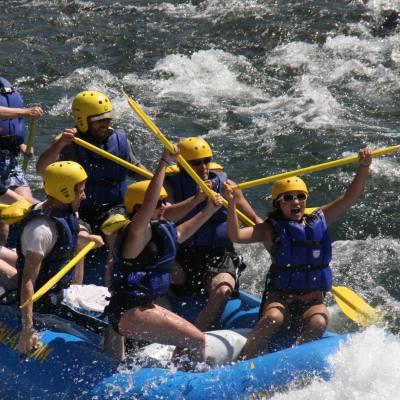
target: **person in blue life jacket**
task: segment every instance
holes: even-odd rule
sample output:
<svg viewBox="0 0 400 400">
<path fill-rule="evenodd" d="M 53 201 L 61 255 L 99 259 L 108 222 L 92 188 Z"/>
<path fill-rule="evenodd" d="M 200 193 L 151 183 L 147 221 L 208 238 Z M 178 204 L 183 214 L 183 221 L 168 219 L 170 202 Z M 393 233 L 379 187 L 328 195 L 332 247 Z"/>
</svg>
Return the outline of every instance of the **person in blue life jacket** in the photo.
<svg viewBox="0 0 400 400">
<path fill-rule="evenodd" d="M 18 161 L 18 157 L 20 153 L 25 154 L 27 147 L 25 143 L 26 131 L 25 118 L 38 119 L 43 116 L 43 112 L 42 108 L 37 106 L 26 108 L 19 92 L 15 90 L 9 81 L 0 76 L 0 179 L 0 183 L 10 190 L 14 191 L 32 203 L 37 202 L 33 199 L 30 187 L 23 171 Z M 0 244 L 6 245 L 8 234 L 8 226 L 0 222 Z"/>
<path fill-rule="evenodd" d="M 192 236 L 180 245 L 177 256 L 177 260 L 181 269 L 177 269 L 174 273 L 174 291 L 178 297 L 181 289 L 199 292 L 208 296 L 208 302 L 197 318 L 195 324 L 200 330 L 205 331 L 215 328 L 227 302 L 238 289 L 238 279 L 241 272 L 245 267 L 240 258 L 236 253 L 232 243 L 228 238 L 226 226 L 227 210 L 223 208 L 212 215 L 206 223 Z M 206 196 L 199 188 L 195 181 L 181 167 L 179 172 L 168 176 L 165 183 L 165 187 L 168 193 L 168 200 L 171 204 L 166 209 L 165 216 L 179 225 L 200 212 L 206 205 Z M 216 192 L 224 196 L 223 188 L 224 182 L 233 183 L 224 172 L 209 170 L 213 154 L 210 146 L 202 137 L 189 137 L 181 140 L 178 145 L 181 154 L 198 175 L 202 179 Z M 263 221 L 256 214 L 241 192 L 239 192 L 238 207 L 246 216 L 257 223 Z"/>
<path fill-rule="evenodd" d="M 43 176 L 44 190 L 48 197 L 45 201 L 34 206 L 27 217 L 21 222 L 19 234 L 17 240 L 17 260 L 19 303 L 22 304 L 33 296 L 33 294 L 68 263 L 77 251 L 91 241 L 95 241 L 96 247 L 104 244 L 100 236 L 89 234 L 84 225 L 80 225 L 75 215 L 81 202 L 85 200 L 85 184 L 87 177 L 85 170 L 78 163 L 71 161 L 51 163 L 45 170 Z M 64 318 L 74 319 L 72 314 L 61 304 L 62 296 L 62 289 L 68 287 L 73 280 L 74 271 L 72 270 L 67 274 L 36 302 L 27 305 L 21 309 L 22 328 L 19 339 L 18 347 L 21 352 L 28 353 L 34 347 L 33 308 L 36 312 L 60 315 Z"/>
<path fill-rule="evenodd" d="M 128 174 L 137 179 L 137 175 L 125 168 L 73 142 L 75 136 L 84 140 L 110 153 L 144 169 L 134 152 L 126 132 L 120 129 L 113 129 L 109 126 L 112 119 L 112 104 L 110 100 L 105 94 L 95 91 L 83 91 L 76 95 L 72 104 L 72 112 L 75 123 L 75 128 L 65 130 L 39 157 L 36 166 L 38 172 L 42 174 L 47 165 L 58 160 L 72 160 L 81 164 L 89 175 L 86 186 L 86 198 L 82 203 L 79 210 L 80 217 L 90 225 L 94 233 L 100 233 L 99 228 L 104 221 L 110 214 L 110 210 L 114 207 L 122 206 L 123 198 L 127 185 L 126 179 Z"/>
<path fill-rule="evenodd" d="M 110 291 L 112 296 L 105 312 L 109 317 L 111 325 L 108 330 L 105 342 L 105 352 L 122 360 L 124 356 L 123 337 L 139 340 L 177 346 L 179 350 L 186 349 L 190 362 L 205 362 L 205 336 L 201 331 L 189 322 L 174 313 L 155 303 L 156 299 L 168 293 L 171 280 L 171 272 L 175 262 L 177 244 L 186 240 L 222 206 L 222 197 L 218 196 L 213 200 L 208 201 L 206 207 L 193 217 L 178 226 L 164 218 L 167 194 L 162 185 L 165 177 L 165 171 L 171 160 L 175 158 L 178 151 L 175 146 L 176 154 L 172 155 L 165 149 L 151 181 L 136 182 L 129 186 L 125 196 L 125 207 L 131 221 L 119 232 L 114 244 Z M 173 360 L 180 363 L 178 358 Z"/>
<path fill-rule="evenodd" d="M 272 198 L 274 210 L 263 223 L 252 227 L 239 228 L 235 215 L 237 192 L 232 186 L 226 187 L 230 194 L 228 210 L 228 231 L 230 239 L 236 243 L 262 243 L 271 256 L 272 263 L 266 277 L 265 288 L 260 309 L 260 317 L 255 327 L 248 337 L 247 341 L 242 353 L 242 359 L 253 358 L 263 352 L 270 338 L 299 319 L 303 325 L 296 343 L 300 344 L 320 338 L 325 331 L 328 323 L 328 311 L 324 303 L 325 293 L 332 288 L 332 273 L 330 266 L 332 248 L 327 227 L 339 218 L 359 200 L 363 193 L 372 159 L 371 150 L 365 149 L 360 152 L 359 168 L 352 182 L 341 196 L 309 213 L 306 212 L 306 203 L 308 196 L 308 190 L 303 180 L 298 177 L 291 177 L 275 182 L 272 188 Z"/>
</svg>

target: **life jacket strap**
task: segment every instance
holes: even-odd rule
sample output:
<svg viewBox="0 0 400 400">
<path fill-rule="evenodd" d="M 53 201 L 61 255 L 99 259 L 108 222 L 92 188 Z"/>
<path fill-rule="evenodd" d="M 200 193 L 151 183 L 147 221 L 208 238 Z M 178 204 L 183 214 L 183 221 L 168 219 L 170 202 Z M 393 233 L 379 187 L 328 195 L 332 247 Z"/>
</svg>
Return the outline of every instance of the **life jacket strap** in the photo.
<svg viewBox="0 0 400 400">
<path fill-rule="evenodd" d="M 276 272 L 280 271 L 291 272 L 302 272 L 307 271 L 322 270 L 326 268 L 329 268 L 329 265 L 292 265 L 285 267 L 280 267 L 276 264 L 272 264 L 270 268 L 270 270 Z"/>
<path fill-rule="evenodd" d="M 301 247 L 310 248 L 316 247 L 320 245 L 322 241 L 320 240 L 295 240 L 293 238 L 291 242 L 293 246 Z"/>
</svg>

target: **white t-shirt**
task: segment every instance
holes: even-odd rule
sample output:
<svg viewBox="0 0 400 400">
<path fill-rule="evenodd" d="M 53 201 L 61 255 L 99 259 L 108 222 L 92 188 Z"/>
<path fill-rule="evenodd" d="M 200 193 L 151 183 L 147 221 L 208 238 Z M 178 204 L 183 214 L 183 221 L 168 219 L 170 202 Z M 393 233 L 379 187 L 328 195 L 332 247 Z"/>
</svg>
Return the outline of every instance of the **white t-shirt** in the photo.
<svg viewBox="0 0 400 400">
<path fill-rule="evenodd" d="M 26 252 L 29 251 L 40 254 L 45 258 L 53 248 L 57 240 L 58 232 L 57 227 L 55 222 L 45 217 L 36 217 L 24 227 L 21 237 L 21 250 L 23 255 L 26 255 Z M 35 207 L 35 209 L 42 207 L 42 202 Z"/>
</svg>

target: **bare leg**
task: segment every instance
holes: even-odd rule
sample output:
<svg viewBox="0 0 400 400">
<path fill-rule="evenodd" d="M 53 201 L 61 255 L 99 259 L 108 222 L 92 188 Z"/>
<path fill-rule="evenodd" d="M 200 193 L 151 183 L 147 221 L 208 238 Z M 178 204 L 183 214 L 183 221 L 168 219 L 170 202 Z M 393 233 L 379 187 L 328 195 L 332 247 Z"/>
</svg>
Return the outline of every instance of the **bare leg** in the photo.
<svg viewBox="0 0 400 400">
<path fill-rule="evenodd" d="M 326 329 L 328 324 L 329 314 L 328 310 L 324 304 L 318 304 L 310 307 L 303 315 L 305 321 L 303 330 L 300 337 L 297 339 L 297 343 L 300 344 L 308 342 L 314 340 L 318 339 L 322 336 Z"/>
<path fill-rule="evenodd" d="M 0 285 L 4 287 L 4 288 L 8 290 L 15 289 L 17 286 L 17 280 L 18 278 L 17 269 L 3 260 L 0 259 Z"/>
<path fill-rule="evenodd" d="M 116 359 L 120 361 L 120 362 L 124 361 L 125 357 L 125 338 L 118 333 L 114 331 L 114 329 L 109 325 L 106 329 L 104 335 L 104 351 L 108 356 Z"/>
<path fill-rule="evenodd" d="M 204 334 L 189 322 L 174 313 L 155 304 L 148 307 L 136 307 L 129 310 L 121 317 L 119 324 L 119 331 L 123 336 L 140 340 L 145 340 L 158 343 L 177 346 L 183 348 L 188 348 L 192 353 L 192 361 L 197 362 L 205 362 L 205 338 Z"/>
<path fill-rule="evenodd" d="M 0 245 L 5 246 L 7 243 L 9 231 L 9 225 L 4 223 L 5 222 L 0 221 Z"/>
<path fill-rule="evenodd" d="M 18 257 L 16 251 L 10 249 L 6 247 L 1 247 L 0 250 L 0 259 L 4 261 L 8 264 L 14 267 L 16 266 L 16 262 Z"/>
<path fill-rule="evenodd" d="M 241 359 L 244 360 L 256 357 L 266 348 L 268 342 L 272 336 L 279 332 L 282 328 L 288 324 L 289 320 L 289 312 L 287 304 L 283 302 L 275 301 L 277 299 L 273 297 L 268 301 L 268 299 L 264 306 L 262 315 L 254 328 L 248 337 L 242 352 Z"/>
<path fill-rule="evenodd" d="M 233 292 L 235 284 L 235 279 L 230 273 L 220 273 L 209 277 L 207 284 L 207 288 L 209 296 L 207 304 L 200 313 L 195 323 L 196 326 L 203 332 L 214 328 L 216 324 L 219 320 L 225 308 L 225 307 Z"/>
<path fill-rule="evenodd" d="M 21 187 L 16 187 L 10 188 L 18 194 L 20 195 L 33 204 L 37 203 L 38 201 L 37 199 L 33 198 L 33 196 L 31 190 L 29 186 L 19 186 Z"/>
</svg>

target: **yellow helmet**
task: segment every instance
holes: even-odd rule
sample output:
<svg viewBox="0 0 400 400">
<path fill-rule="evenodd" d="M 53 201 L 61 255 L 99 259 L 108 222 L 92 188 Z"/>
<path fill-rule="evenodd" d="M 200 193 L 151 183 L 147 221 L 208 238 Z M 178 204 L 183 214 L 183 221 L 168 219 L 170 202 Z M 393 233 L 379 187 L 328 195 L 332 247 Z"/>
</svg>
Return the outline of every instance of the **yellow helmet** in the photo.
<svg viewBox="0 0 400 400">
<path fill-rule="evenodd" d="M 210 162 L 209 169 L 213 171 L 224 172 L 224 167 L 221 165 L 215 162 Z"/>
<path fill-rule="evenodd" d="M 282 194 L 286 192 L 293 191 L 302 191 L 308 194 L 308 190 L 306 185 L 304 181 L 299 177 L 293 176 L 294 177 L 287 178 L 277 181 L 273 184 L 272 191 L 272 201 L 274 201 Z"/>
<path fill-rule="evenodd" d="M 212 157 L 213 153 L 210 146 L 203 138 L 199 137 L 190 137 L 188 138 L 181 139 L 177 146 L 179 147 L 180 153 L 186 161 L 189 161 L 197 159 Z"/>
<path fill-rule="evenodd" d="M 46 194 L 56 199 L 65 204 L 71 204 L 75 199 L 75 186 L 80 183 L 84 182 L 88 177 L 85 171 L 81 165 L 73 161 L 62 161 L 53 163 L 46 167 L 43 176 L 44 189 Z"/>
<path fill-rule="evenodd" d="M 142 205 L 144 201 L 145 194 L 147 190 L 151 180 L 143 180 L 145 181 L 136 182 L 128 186 L 124 196 L 124 205 L 126 210 L 128 214 L 131 214 L 133 210 L 136 205 Z M 160 191 L 160 195 L 159 199 L 161 200 L 166 199 L 168 195 L 163 186 Z"/>
<path fill-rule="evenodd" d="M 111 101 L 107 96 L 100 92 L 94 91 L 84 91 L 77 94 L 74 99 L 72 105 L 72 112 L 76 126 L 80 132 L 84 133 L 88 131 L 88 117 L 102 116 L 99 119 L 111 118 L 112 105 Z"/>
</svg>

